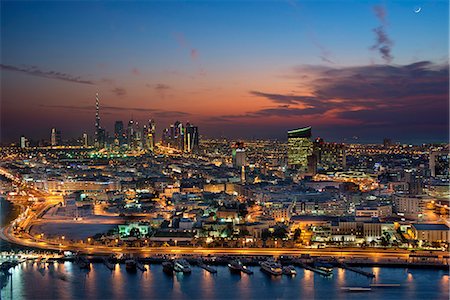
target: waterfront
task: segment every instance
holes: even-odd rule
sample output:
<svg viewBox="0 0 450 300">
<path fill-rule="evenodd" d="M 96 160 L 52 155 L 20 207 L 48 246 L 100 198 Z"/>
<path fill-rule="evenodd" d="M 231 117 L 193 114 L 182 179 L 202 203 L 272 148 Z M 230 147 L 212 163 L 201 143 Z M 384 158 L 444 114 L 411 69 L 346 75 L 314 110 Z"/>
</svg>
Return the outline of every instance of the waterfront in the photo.
<svg viewBox="0 0 450 300">
<path fill-rule="evenodd" d="M 163 299 L 210 299 L 214 298 L 233 299 L 323 299 L 332 297 L 336 299 L 358 299 L 363 296 L 368 299 L 449 299 L 449 277 L 446 271 L 427 269 L 382 268 L 364 268 L 364 270 L 372 272 L 377 275 L 373 280 L 352 272 L 337 268 L 333 269 L 333 276 L 328 278 L 297 267 L 298 276 L 292 277 L 282 276 L 273 278 L 261 272 L 258 267 L 249 267 L 254 271 L 254 275 L 232 275 L 226 266 L 217 266 L 218 274 L 211 274 L 197 266 L 190 275 L 177 274 L 172 277 L 165 274 L 160 264 L 150 265 L 149 271 L 132 273 L 127 272 L 124 265 L 117 264 L 112 272 L 103 264 L 93 263 L 90 272 L 80 269 L 76 264 L 69 262 L 52 264 L 43 271 L 38 269 L 38 265 L 30 261 L 22 264 L 11 270 L 12 276 L 6 286 L 1 292 L 2 299 L 132 299 L 142 298 Z M 357 286 L 370 286 L 371 283 L 399 283 L 401 287 L 391 288 L 373 288 L 372 291 L 361 294 L 342 291 L 340 287 Z"/>
</svg>

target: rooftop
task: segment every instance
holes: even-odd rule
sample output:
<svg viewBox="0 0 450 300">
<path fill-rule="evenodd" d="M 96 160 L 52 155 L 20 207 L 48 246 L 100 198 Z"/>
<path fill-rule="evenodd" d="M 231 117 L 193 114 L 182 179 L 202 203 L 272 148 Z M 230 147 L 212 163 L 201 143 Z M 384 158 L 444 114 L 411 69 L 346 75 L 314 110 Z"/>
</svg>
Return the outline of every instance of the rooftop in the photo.
<svg viewBox="0 0 450 300">
<path fill-rule="evenodd" d="M 413 227 L 417 230 L 429 230 L 444 231 L 444 230 L 448 231 L 449 229 L 449 227 L 445 224 L 435 224 L 427 223 L 423 223 L 421 224 L 413 224 Z"/>
</svg>

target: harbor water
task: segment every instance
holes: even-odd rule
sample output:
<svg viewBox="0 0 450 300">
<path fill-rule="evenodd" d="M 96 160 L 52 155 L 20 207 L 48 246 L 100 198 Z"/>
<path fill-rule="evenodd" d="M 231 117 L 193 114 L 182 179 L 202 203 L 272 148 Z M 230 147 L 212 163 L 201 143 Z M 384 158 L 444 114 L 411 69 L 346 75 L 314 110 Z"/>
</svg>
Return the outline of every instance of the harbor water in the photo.
<svg viewBox="0 0 450 300">
<path fill-rule="evenodd" d="M 332 277 L 326 277 L 297 267 L 298 274 L 294 277 L 282 276 L 274 277 L 260 271 L 259 267 L 248 267 L 255 272 L 253 275 L 241 274 L 231 274 L 227 266 L 219 266 L 215 275 L 199 267 L 192 267 L 192 274 L 185 275 L 180 272 L 170 276 L 163 272 L 161 264 L 147 265 L 147 271 L 128 272 L 123 264 L 116 264 L 114 269 L 110 270 L 103 263 L 92 263 L 90 271 L 80 269 L 77 264 L 70 262 L 48 264 L 45 268 L 32 261 L 27 261 L 10 270 L 12 274 L 1 292 L 1 299 L 198 299 L 363 299 L 449 299 L 449 276 L 447 271 L 426 269 L 382 268 L 363 268 L 364 270 L 372 272 L 376 275 L 375 280 L 347 270 L 334 268 Z M 347 287 L 369 287 L 372 283 L 391 284 L 401 284 L 395 287 L 373 287 L 370 291 L 360 292 L 351 292 L 341 289 Z"/>
</svg>

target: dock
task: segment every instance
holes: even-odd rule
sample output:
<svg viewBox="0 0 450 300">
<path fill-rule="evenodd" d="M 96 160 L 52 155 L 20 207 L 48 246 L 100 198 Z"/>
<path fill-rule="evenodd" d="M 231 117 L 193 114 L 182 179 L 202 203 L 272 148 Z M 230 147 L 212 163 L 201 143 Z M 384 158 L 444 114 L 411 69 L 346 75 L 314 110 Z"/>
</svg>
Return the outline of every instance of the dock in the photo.
<svg viewBox="0 0 450 300">
<path fill-rule="evenodd" d="M 339 262 L 339 266 L 344 269 L 355 272 L 356 273 L 363 275 L 369 278 L 374 278 L 375 276 L 376 275 L 370 272 L 367 272 L 358 268 L 353 267 L 349 266 L 345 263 L 343 262 Z"/>
<path fill-rule="evenodd" d="M 319 274 L 325 276 L 331 276 L 332 274 L 332 272 L 328 272 L 324 270 L 312 267 L 302 262 L 298 262 L 300 261 L 296 262 L 303 268 Z"/>
</svg>

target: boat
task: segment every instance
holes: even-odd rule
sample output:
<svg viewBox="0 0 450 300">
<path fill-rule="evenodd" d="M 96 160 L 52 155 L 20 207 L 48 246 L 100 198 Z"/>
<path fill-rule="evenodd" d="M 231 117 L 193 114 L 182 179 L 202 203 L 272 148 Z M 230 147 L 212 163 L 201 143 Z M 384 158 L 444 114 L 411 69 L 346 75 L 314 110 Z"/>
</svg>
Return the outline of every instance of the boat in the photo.
<svg viewBox="0 0 450 300">
<path fill-rule="evenodd" d="M 282 266 L 274 261 L 271 261 L 270 260 L 266 261 L 260 262 L 261 269 L 262 271 L 268 273 L 266 274 L 277 276 L 282 275 Z"/>
<path fill-rule="evenodd" d="M 217 270 L 216 269 L 211 267 L 212 266 L 206 265 L 200 258 L 197 262 L 197 265 L 201 268 L 209 272 L 215 274 L 213 273 L 217 273 Z"/>
<path fill-rule="evenodd" d="M 402 284 L 390 283 L 374 283 L 369 285 L 371 286 L 369 287 L 374 288 L 391 288 L 400 287 L 401 285 Z"/>
<path fill-rule="evenodd" d="M 113 270 L 114 270 L 115 266 L 108 258 L 104 257 L 102 258 L 103 262 L 108 269 Z"/>
<path fill-rule="evenodd" d="M 314 263 L 314 267 L 318 269 L 322 270 L 329 273 L 333 271 L 333 265 L 330 264 L 325 262 L 319 261 L 315 261 Z"/>
<path fill-rule="evenodd" d="M 231 273 L 240 274 L 243 268 L 243 267 L 242 263 L 238 260 L 232 260 L 228 265 L 228 267 Z"/>
<path fill-rule="evenodd" d="M 135 260 L 133 259 L 128 259 L 125 261 L 126 269 L 127 271 L 132 272 L 136 272 L 137 270 L 137 265 Z"/>
<path fill-rule="evenodd" d="M 75 263 L 82 269 L 90 270 L 90 263 L 86 257 L 82 256 L 77 256 L 75 260 Z"/>
<path fill-rule="evenodd" d="M 174 261 L 174 270 L 177 272 L 181 272 L 185 274 L 187 274 L 191 273 L 191 269 L 189 263 L 184 259 L 178 259 Z"/>
<path fill-rule="evenodd" d="M 147 271 L 147 269 L 143 264 L 138 261 L 136 261 L 136 266 L 139 270 L 143 272 Z"/>
<path fill-rule="evenodd" d="M 293 276 L 297 274 L 297 272 L 295 268 L 291 265 L 287 266 L 286 266 L 282 268 L 282 271 L 284 275 L 289 275 Z"/>
<path fill-rule="evenodd" d="M 372 290 L 370 287 L 341 287 L 341 290 L 349 292 L 368 292 Z"/>
<path fill-rule="evenodd" d="M 174 266 L 172 262 L 170 261 L 166 261 L 162 263 L 163 271 L 165 273 L 169 275 L 173 275 L 174 270 Z"/>
</svg>

